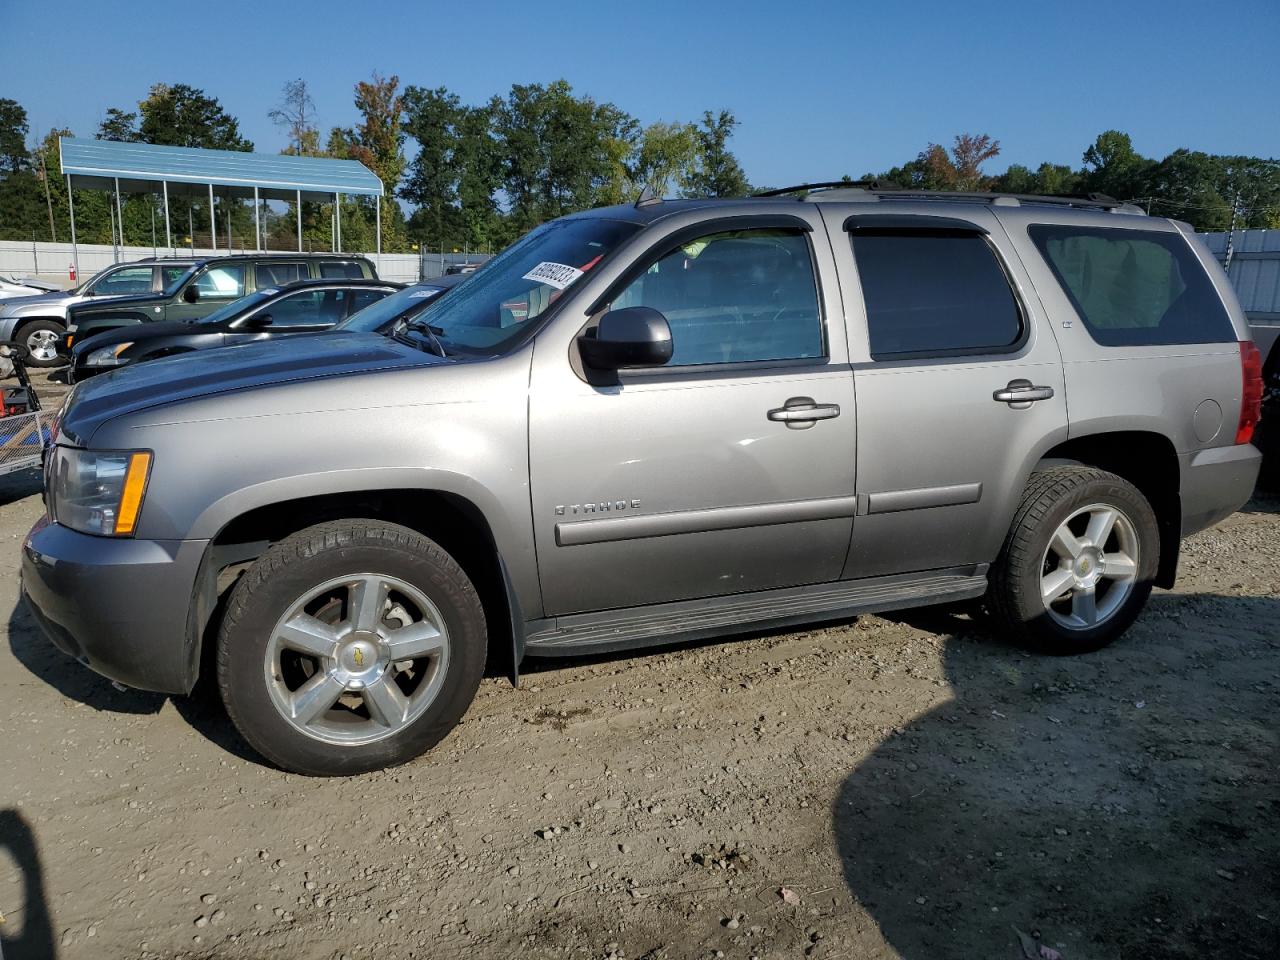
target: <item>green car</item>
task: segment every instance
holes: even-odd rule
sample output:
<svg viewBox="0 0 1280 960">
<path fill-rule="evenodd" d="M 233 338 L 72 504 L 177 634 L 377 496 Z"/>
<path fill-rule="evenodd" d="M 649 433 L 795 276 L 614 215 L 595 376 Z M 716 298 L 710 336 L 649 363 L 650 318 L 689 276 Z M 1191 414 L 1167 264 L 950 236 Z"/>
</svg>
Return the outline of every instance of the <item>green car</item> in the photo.
<svg viewBox="0 0 1280 960">
<path fill-rule="evenodd" d="M 115 298 L 107 303 L 85 303 L 69 309 L 63 351 L 69 351 L 74 342 L 106 330 L 146 322 L 193 320 L 201 318 L 250 293 L 306 279 L 378 279 L 374 265 L 364 256 L 345 254 L 259 254 L 221 256 L 200 259 L 191 264 L 185 277 L 162 293 L 151 293 Z"/>
</svg>

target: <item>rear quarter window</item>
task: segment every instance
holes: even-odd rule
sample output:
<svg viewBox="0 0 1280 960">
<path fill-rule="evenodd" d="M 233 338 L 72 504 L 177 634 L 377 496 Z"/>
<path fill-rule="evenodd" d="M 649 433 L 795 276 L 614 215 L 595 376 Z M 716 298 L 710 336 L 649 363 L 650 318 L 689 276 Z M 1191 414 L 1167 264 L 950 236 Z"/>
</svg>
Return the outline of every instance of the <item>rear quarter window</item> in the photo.
<svg viewBox="0 0 1280 960">
<path fill-rule="evenodd" d="M 1029 234 L 1094 340 L 1102 346 L 1139 346 L 1228 342 L 1237 339 L 1230 318 L 1209 277 L 1181 233 L 1041 224 L 1029 226 Z"/>
</svg>

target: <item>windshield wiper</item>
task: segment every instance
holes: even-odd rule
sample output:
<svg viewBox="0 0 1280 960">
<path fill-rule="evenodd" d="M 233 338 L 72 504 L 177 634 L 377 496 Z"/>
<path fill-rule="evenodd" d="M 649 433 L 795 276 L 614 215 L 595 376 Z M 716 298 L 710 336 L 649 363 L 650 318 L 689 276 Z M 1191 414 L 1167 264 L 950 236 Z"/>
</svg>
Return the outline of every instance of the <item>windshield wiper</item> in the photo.
<svg viewBox="0 0 1280 960">
<path fill-rule="evenodd" d="M 404 325 L 404 329 L 417 331 L 424 334 L 429 340 L 435 353 L 443 358 L 447 358 L 448 354 L 439 336 L 444 333 L 443 329 L 432 325 L 421 320 L 411 320 Z"/>
</svg>

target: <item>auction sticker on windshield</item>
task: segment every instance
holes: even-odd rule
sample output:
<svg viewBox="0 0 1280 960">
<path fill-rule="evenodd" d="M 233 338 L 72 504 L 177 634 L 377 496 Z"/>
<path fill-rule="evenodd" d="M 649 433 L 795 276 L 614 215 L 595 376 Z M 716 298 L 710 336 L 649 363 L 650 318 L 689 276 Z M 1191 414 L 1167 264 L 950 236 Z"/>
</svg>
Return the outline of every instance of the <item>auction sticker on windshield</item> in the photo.
<svg viewBox="0 0 1280 960">
<path fill-rule="evenodd" d="M 583 271 L 572 266 L 553 262 L 544 261 L 540 263 L 527 273 L 523 275 L 523 279 L 532 280 L 562 290 L 570 285 L 583 274 Z"/>
</svg>

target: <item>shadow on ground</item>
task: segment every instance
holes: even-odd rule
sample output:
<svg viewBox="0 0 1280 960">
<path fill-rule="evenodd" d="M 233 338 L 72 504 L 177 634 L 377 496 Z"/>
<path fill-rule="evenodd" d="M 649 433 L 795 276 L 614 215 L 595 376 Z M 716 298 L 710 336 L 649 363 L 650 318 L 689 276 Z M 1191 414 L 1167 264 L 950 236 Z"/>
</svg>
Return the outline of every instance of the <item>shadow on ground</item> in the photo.
<svg viewBox="0 0 1280 960">
<path fill-rule="evenodd" d="M 265 763 L 242 739 L 227 716 L 205 670 L 201 680 L 191 695 L 170 697 L 163 694 L 116 688 L 111 682 L 57 649 L 46 639 L 27 608 L 25 600 L 20 600 L 10 614 L 8 626 L 9 645 L 15 658 L 35 676 L 51 686 L 64 696 L 101 711 L 145 715 L 159 713 L 167 699 L 171 700 L 176 710 L 195 730 L 219 747 L 240 758 L 261 765 Z"/>
<path fill-rule="evenodd" d="M 3 888 L 6 901 L 14 890 L 19 899 L 0 903 L 3 919 L 0 925 L 0 955 L 6 960 L 53 960 L 56 956 L 51 919 L 44 882 L 43 870 L 34 833 L 20 812 L 12 809 L 0 810 L 0 864 L 9 859 L 18 874 L 12 878 L 2 877 L 6 884 Z"/>
<path fill-rule="evenodd" d="M 901 620 L 948 636 L 943 658 L 955 700 L 921 717 L 880 745 L 845 781 L 833 808 L 834 830 L 847 884 L 905 960 L 1024 957 L 1015 928 L 1061 951 L 1066 960 L 1105 957 L 1123 960 L 1273 957 L 1280 920 L 1280 786 L 1275 718 L 1280 672 L 1280 598 L 1157 595 L 1135 627 L 1111 649 L 1079 658 L 1034 657 L 1000 644 L 967 618 L 922 610 Z"/>
</svg>

